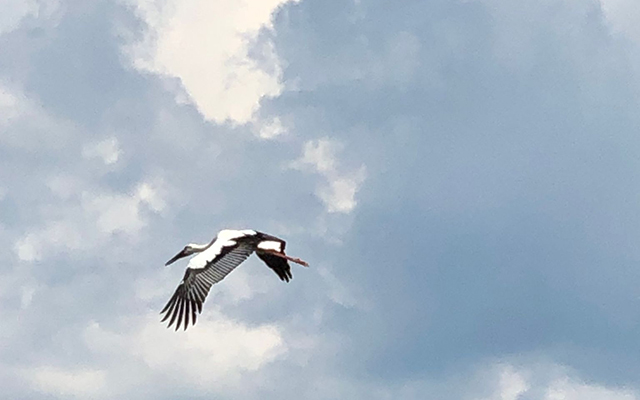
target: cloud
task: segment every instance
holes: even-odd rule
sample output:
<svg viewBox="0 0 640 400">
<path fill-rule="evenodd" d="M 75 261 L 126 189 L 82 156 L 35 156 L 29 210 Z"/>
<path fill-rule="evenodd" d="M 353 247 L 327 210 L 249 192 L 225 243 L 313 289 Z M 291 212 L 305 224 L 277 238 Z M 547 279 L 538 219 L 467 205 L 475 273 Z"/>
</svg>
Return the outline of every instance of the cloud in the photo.
<svg viewBox="0 0 640 400">
<path fill-rule="evenodd" d="M 83 239 L 81 233 L 78 228 L 71 223 L 61 221 L 50 223 L 45 227 L 32 232 L 28 233 L 17 241 L 15 245 L 15 250 L 20 260 L 30 262 L 42 260 L 45 254 L 49 253 L 54 249 L 65 250 L 76 250 L 83 246 Z"/>
<path fill-rule="evenodd" d="M 601 386 L 592 382 L 586 382 L 576 375 L 574 371 L 560 365 L 541 363 L 537 363 L 513 365 L 509 363 L 500 363 L 493 365 L 484 365 L 476 371 L 474 377 L 467 378 L 464 399 L 485 400 L 575 400 L 580 399 L 603 400 L 634 400 L 638 398 L 637 394 L 633 391 L 622 388 Z M 480 392 L 487 392 L 486 395 L 478 396 Z"/>
<path fill-rule="evenodd" d="M 60 151 L 68 142 L 70 138 L 75 132 L 75 127 L 68 121 L 54 116 L 47 112 L 37 100 L 27 95 L 18 87 L 6 84 L 0 80 L 0 144 L 18 151 L 30 151 L 47 148 L 51 151 Z"/>
<path fill-rule="evenodd" d="M 17 27 L 24 16 L 37 13 L 37 2 L 35 1 L 28 2 L 22 1 L 14 1 L 13 4 L 6 4 L 6 8 L 7 12 L 3 14 L 2 20 L 0 22 L 0 34 L 9 32 Z"/>
<path fill-rule="evenodd" d="M 158 195 L 158 191 L 151 185 L 147 183 L 140 183 L 132 195 L 110 194 L 97 194 L 85 193 L 82 197 L 81 202 L 82 206 L 86 213 L 91 214 L 95 216 L 97 228 L 103 233 L 110 234 L 117 232 L 121 232 L 133 235 L 138 233 L 146 224 L 141 215 L 143 206 L 147 206 L 156 213 L 162 211 L 165 206 L 164 200 Z"/>
<path fill-rule="evenodd" d="M 185 101 L 193 102 L 206 119 L 220 123 L 227 121 L 242 124 L 250 121 L 258 108 L 261 98 L 277 96 L 281 91 L 281 66 L 270 42 L 263 43 L 260 50 L 264 62 L 270 66 L 267 70 L 248 54 L 260 29 L 271 29 L 272 13 L 290 0 L 267 0 L 239 2 L 227 0 L 215 2 L 203 1 L 186 3 L 175 1 L 163 3 L 148 1 L 134 1 L 130 2 L 148 28 L 144 41 L 132 44 L 129 51 L 135 66 L 141 70 L 178 78 L 187 94 Z"/>
<path fill-rule="evenodd" d="M 3 3 L 3 9 L 5 10 L 0 17 L 0 35 L 10 32 L 17 28 L 19 26 L 23 19 L 29 16 L 37 16 L 38 13 L 42 6 L 41 2 L 34 0 L 27 1 L 15 0 L 8 0 Z"/>
<path fill-rule="evenodd" d="M 258 133 L 261 138 L 266 139 L 272 139 L 287 133 L 287 129 L 283 126 L 280 117 L 274 117 L 271 121 L 267 121 L 262 124 Z"/>
<path fill-rule="evenodd" d="M 100 397 L 99 394 L 105 389 L 105 371 L 83 369 L 71 370 L 52 367 L 40 367 L 26 372 L 25 373 L 26 377 L 38 391 L 57 396 L 78 398 L 95 397 Z"/>
<path fill-rule="evenodd" d="M 634 392 L 622 389 L 612 389 L 601 386 L 572 381 L 566 378 L 560 378 L 549 385 L 544 400 L 577 400 L 582 399 L 605 400 L 635 400 L 639 398 Z"/>
<path fill-rule="evenodd" d="M 640 44 L 640 29 L 638 26 L 640 9 L 640 5 L 638 3 L 631 0 L 600 0 L 604 14 L 609 21 L 610 21 L 613 32 L 625 35 L 636 42 L 636 44 Z"/>
<path fill-rule="evenodd" d="M 274 326 L 262 326 L 250 328 L 218 316 L 217 320 L 201 321 L 202 328 L 188 333 L 179 341 L 174 340 L 164 332 L 158 330 L 157 318 L 154 314 L 148 327 L 141 332 L 139 341 L 140 355 L 146 364 L 156 371 L 161 371 L 169 375 L 177 375 L 182 379 L 202 387 L 213 388 L 216 382 L 211 380 L 211 376 L 239 378 L 238 374 L 243 371 L 255 371 L 263 365 L 272 361 L 285 352 L 286 348 L 278 328 Z M 173 362 L 177 358 L 181 358 L 183 362 L 180 366 Z"/>
<path fill-rule="evenodd" d="M 516 371 L 510 367 L 506 367 L 500 372 L 499 387 L 499 400 L 518 400 L 522 395 L 528 391 L 530 387 L 526 379 L 522 373 Z"/>
<path fill-rule="evenodd" d="M 102 192 L 89 185 L 80 183 L 64 176 L 55 176 L 49 184 L 54 194 L 64 200 L 64 205 L 61 211 L 66 215 L 60 219 L 52 219 L 43 226 L 32 228 L 16 241 L 14 248 L 19 259 L 26 262 L 41 261 L 45 255 L 50 256 L 62 251 L 87 251 L 103 245 L 104 240 L 117 233 L 123 233 L 132 238 L 139 233 L 147 224 L 144 215 L 146 209 L 154 213 L 160 213 L 167 205 L 161 196 L 162 186 L 158 183 L 141 182 L 131 194 Z"/>
<path fill-rule="evenodd" d="M 118 138 L 112 137 L 93 144 L 88 144 L 83 147 L 82 156 L 88 159 L 95 158 L 99 158 L 107 165 L 115 164 L 118 160 L 122 152 L 117 139 Z"/>
<path fill-rule="evenodd" d="M 328 213 L 349 213 L 357 206 L 356 195 L 366 176 L 366 169 L 364 165 L 353 171 L 347 173 L 339 172 L 337 154 L 342 150 L 342 146 L 338 141 L 324 138 L 305 143 L 302 156 L 291 164 L 291 168 L 303 170 L 308 168 L 325 178 L 325 182 L 318 187 L 316 193 L 325 205 Z"/>
<path fill-rule="evenodd" d="M 127 379 L 123 384 L 137 387 L 158 385 L 156 392 L 168 391 L 171 384 L 178 382 L 180 387 L 189 388 L 187 393 L 228 393 L 237 384 L 244 374 L 259 370 L 263 366 L 283 357 L 287 351 L 287 346 L 282 337 L 281 329 L 274 325 L 265 324 L 251 327 L 230 319 L 223 314 L 210 310 L 197 322 L 201 329 L 177 333 L 160 325 L 156 314 L 148 315 L 142 319 L 142 323 L 137 323 L 133 332 L 123 333 L 111 331 L 94 322 L 85 328 L 83 335 L 83 342 L 95 356 L 101 358 L 105 364 L 118 366 L 109 370 L 108 380 L 117 380 L 119 376 L 124 376 L 129 368 L 143 371 L 138 380 Z"/>
</svg>

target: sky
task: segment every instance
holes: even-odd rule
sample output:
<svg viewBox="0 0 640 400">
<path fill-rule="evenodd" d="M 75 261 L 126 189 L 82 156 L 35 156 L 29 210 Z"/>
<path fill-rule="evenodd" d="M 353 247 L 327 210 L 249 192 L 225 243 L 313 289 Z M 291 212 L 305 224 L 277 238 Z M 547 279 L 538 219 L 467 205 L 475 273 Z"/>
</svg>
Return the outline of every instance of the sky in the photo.
<svg viewBox="0 0 640 400">
<path fill-rule="evenodd" d="M 325 0 L 0 0 L 0 258 L 0 387 L 7 398 L 52 399 L 266 399 L 640 400 L 640 10 L 636 0 Z M 310 262 L 310 269 L 292 266 L 294 280 L 284 284 L 254 256 L 213 288 L 196 326 L 176 333 L 160 323 L 160 311 L 182 278 L 186 261 L 163 267 L 187 242 L 206 243 L 222 228 L 255 229 L 287 239 L 287 252 Z"/>
</svg>

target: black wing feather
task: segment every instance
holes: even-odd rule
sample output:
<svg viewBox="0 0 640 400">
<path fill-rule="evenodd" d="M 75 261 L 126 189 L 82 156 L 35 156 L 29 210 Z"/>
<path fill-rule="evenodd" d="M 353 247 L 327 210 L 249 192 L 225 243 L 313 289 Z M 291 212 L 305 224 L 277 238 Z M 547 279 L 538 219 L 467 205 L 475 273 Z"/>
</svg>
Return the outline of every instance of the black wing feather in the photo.
<svg viewBox="0 0 640 400">
<path fill-rule="evenodd" d="M 202 269 L 195 269 L 187 268 L 182 281 L 168 302 L 160 313 L 166 313 L 160 322 L 171 318 L 167 327 L 171 327 L 177 319 L 175 330 L 179 329 L 182 324 L 185 331 L 190 324 L 195 325 L 197 314 L 202 312 L 202 305 L 206 299 L 212 285 L 222 280 L 234 269 L 249 257 L 255 249 L 255 243 L 238 240 L 236 245 L 223 248 L 221 252 Z"/>
<path fill-rule="evenodd" d="M 290 266 L 287 260 L 281 257 L 276 256 L 270 253 L 258 250 L 256 253 L 260 259 L 264 261 L 270 269 L 272 269 L 278 276 L 282 280 L 288 282 L 292 277 Z"/>
<path fill-rule="evenodd" d="M 271 269 L 276 273 L 281 280 L 288 282 L 292 277 L 290 266 L 287 260 L 262 250 L 258 247 L 256 253 L 261 260 Z M 262 234 L 262 239 L 265 241 L 272 241 L 279 242 L 281 245 L 280 251 L 284 253 L 286 246 L 286 241 L 270 235 Z"/>
</svg>

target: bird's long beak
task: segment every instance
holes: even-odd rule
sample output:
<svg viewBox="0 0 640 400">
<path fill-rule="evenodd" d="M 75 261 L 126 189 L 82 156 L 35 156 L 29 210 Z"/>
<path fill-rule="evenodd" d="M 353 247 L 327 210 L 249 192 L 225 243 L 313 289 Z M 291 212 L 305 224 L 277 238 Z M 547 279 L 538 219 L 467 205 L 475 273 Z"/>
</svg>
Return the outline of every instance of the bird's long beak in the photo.
<svg viewBox="0 0 640 400">
<path fill-rule="evenodd" d="M 168 261 L 165 264 L 165 266 L 167 266 L 175 262 L 175 261 L 188 255 L 185 251 L 186 250 L 183 250 L 181 251 Z"/>
</svg>

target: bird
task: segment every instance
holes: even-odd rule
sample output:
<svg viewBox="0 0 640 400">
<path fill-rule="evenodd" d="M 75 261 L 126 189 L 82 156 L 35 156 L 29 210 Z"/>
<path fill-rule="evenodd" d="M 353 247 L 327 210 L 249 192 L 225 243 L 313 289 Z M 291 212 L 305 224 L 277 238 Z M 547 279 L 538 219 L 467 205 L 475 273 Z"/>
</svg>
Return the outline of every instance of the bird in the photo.
<svg viewBox="0 0 640 400">
<path fill-rule="evenodd" d="M 308 263 L 298 258 L 292 257 L 285 254 L 286 243 L 283 239 L 257 231 L 247 229 L 243 230 L 223 229 L 209 243 L 200 245 L 191 243 L 187 245 L 177 254 L 164 264 L 167 266 L 182 258 L 195 254 L 189 261 L 183 278 L 172 296 L 160 313 L 164 314 L 161 323 L 170 318 L 167 328 L 170 328 L 176 321 L 175 328 L 176 332 L 182 324 L 185 331 L 190 323 L 195 326 L 197 314 L 201 314 L 203 304 L 213 284 L 220 282 L 232 271 L 243 262 L 254 252 L 271 269 L 275 272 L 282 281 L 288 282 L 292 277 L 289 261 L 308 267 Z"/>
</svg>

